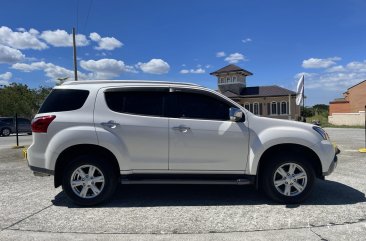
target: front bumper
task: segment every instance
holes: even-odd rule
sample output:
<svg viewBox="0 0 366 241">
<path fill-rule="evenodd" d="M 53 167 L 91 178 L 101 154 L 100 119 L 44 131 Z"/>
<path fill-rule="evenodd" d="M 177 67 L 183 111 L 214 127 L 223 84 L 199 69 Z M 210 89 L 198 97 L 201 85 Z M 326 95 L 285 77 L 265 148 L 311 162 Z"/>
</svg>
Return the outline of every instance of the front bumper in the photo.
<svg viewBox="0 0 366 241">
<path fill-rule="evenodd" d="M 333 172 L 337 166 L 338 160 L 337 156 L 340 152 L 339 148 L 336 145 L 335 148 L 335 155 L 333 160 L 330 166 L 328 171 L 327 172 L 323 172 L 323 176 L 327 176 L 331 174 L 332 172 L 333 174 Z"/>
</svg>

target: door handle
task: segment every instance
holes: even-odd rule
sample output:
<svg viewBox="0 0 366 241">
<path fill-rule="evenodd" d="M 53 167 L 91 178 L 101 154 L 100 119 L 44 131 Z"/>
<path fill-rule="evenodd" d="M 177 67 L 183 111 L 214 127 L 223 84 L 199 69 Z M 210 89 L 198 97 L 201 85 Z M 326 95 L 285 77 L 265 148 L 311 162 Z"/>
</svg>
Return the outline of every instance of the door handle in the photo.
<svg viewBox="0 0 366 241">
<path fill-rule="evenodd" d="M 179 131 L 183 133 L 185 133 L 189 131 L 190 129 L 191 131 L 191 128 L 186 126 L 180 125 L 181 126 L 173 127 L 171 128 L 174 130 Z"/>
<path fill-rule="evenodd" d="M 120 124 L 112 120 L 111 120 L 107 122 L 102 122 L 101 125 L 107 127 L 114 129 L 115 128 L 118 126 L 120 126 Z"/>
</svg>

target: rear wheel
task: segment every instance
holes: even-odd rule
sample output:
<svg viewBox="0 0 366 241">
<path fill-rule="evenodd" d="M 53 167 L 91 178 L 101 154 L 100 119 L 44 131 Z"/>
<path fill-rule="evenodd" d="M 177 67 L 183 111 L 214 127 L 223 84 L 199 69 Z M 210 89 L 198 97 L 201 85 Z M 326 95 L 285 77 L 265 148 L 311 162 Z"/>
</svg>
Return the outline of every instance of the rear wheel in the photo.
<svg viewBox="0 0 366 241">
<path fill-rule="evenodd" d="M 264 192 L 271 198 L 276 201 L 282 203 L 299 203 L 305 200 L 309 195 L 312 189 L 314 183 L 315 177 L 314 171 L 312 165 L 304 158 L 293 155 L 282 157 L 276 157 L 272 160 L 267 160 L 262 176 L 262 183 Z"/>
<path fill-rule="evenodd" d="M 11 130 L 8 128 L 3 128 L 1 131 L 1 135 L 4 136 L 9 136 L 11 134 Z"/>
<path fill-rule="evenodd" d="M 116 170 L 113 170 L 108 161 L 101 157 L 90 155 L 83 155 L 74 159 L 65 169 L 62 182 L 63 189 L 69 198 L 78 205 L 87 206 L 95 205 L 106 201 L 111 198 L 117 186 L 118 180 L 118 176 Z"/>
</svg>

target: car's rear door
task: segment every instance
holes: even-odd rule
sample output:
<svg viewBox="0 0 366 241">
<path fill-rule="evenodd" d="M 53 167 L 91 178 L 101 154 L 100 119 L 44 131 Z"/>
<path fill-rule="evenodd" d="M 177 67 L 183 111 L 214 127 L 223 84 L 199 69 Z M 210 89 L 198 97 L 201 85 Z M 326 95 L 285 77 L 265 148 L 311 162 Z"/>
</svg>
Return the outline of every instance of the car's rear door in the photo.
<svg viewBox="0 0 366 241">
<path fill-rule="evenodd" d="M 164 116 L 164 104 L 168 88 L 160 87 L 126 87 L 124 88 L 104 88 L 99 90 L 94 115 L 94 121 L 97 129 L 103 129 L 106 131 L 97 131 L 99 141 L 105 142 L 104 145 L 109 146 L 117 145 L 121 153 L 123 153 L 126 165 L 121 167 L 122 170 L 168 170 L 168 118 Z M 118 140 L 115 144 L 112 140 L 112 136 Z M 110 136 L 106 138 L 103 136 Z"/>
</svg>

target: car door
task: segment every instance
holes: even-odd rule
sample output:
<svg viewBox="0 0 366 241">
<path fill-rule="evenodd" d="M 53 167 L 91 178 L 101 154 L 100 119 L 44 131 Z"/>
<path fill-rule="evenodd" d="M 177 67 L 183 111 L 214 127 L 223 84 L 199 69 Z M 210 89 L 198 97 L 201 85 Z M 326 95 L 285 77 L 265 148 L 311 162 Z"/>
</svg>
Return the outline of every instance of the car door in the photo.
<svg viewBox="0 0 366 241">
<path fill-rule="evenodd" d="M 246 164 L 248 153 L 248 145 L 249 135 L 247 122 L 236 122 L 230 121 L 229 110 L 234 105 L 218 96 L 207 91 L 182 89 L 176 89 L 170 93 L 169 100 L 169 115 L 173 118 L 169 118 L 169 170 L 176 170 L 199 171 L 244 171 Z"/>
<path fill-rule="evenodd" d="M 95 109 L 94 120 L 96 126 L 105 130 L 104 132 L 97 131 L 99 140 L 103 142 L 105 146 L 112 145 L 116 145 L 116 143 L 111 143 L 110 133 L 118 140 L 120 152 L 126 157 L 125 161 L 126 165 L 120 168 L 123 170 L 168 170 L 168 118 L 164 116 L 164 106 L 165 96 L 168 92 L 168 88 L 148 87 L 129 87 L 127 88 L 106 88 L 99 90 Z"/>
</svg>

